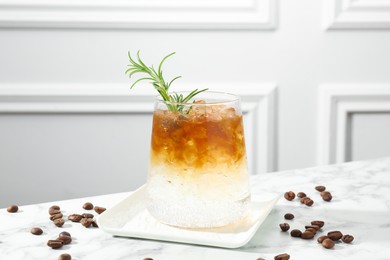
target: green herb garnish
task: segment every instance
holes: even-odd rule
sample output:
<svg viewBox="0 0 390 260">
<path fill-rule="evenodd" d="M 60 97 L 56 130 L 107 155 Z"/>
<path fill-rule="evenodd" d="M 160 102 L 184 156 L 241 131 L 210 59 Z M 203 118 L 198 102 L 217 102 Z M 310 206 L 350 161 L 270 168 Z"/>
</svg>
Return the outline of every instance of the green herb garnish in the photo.
<svg viewBox="0 0 390 260">
<path fill-rule="evenodd" d="M 172 79 L 169 83 L 164 79 L 162 70 L 162 66 L 166 59 L 175 54 L 174 52 L 164 57 L 160 63 L 156 72 L 153 66 L 148 66 L 144 64 L 140 57 L 140 50 L 137 53 L 137 62 L 132 58 L 130 52 L 128 52 L 128 55 L 130 63 L 125 73 L 129 75 L 130 79 L 134 74 L 145 74 L 145 77 L 139 78 L 131 85 L 130 90 L 138 83 L 145 80 L 149 81 L 158 92 L 161 96 L 163 100 L 169 102 L 166 105 L 170 111 L 175 111 L 182 112 L 184 106 L 176 103 L 188 103 L 193 97 L 202 92 L 209 89 L 204 89 L 200 90 L 196 89 L 191 92 L 186 96 L 174 92 L 171 94 L 168 93 L 170 87 L 173 82 L 182 76 L 178 76 Z"/>
</svg>

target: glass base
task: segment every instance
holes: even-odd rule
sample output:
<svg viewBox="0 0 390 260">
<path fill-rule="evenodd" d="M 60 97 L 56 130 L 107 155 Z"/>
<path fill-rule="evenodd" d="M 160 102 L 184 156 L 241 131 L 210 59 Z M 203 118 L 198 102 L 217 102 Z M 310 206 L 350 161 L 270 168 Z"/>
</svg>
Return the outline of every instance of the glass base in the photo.
<svg viewBox="0 0 390 260">
<path fill-rule="evenodd" d="M 179 203 L 176 198 L 174 202 L 156 198 L 149 198 L 149 202 L 147 208 L 150 214 L 162 223 L 177 227 L 190 228 L 209 228 L 225 226 L 234 223 L 247 215 L 250 203 L 250 195 L 248 195 L 242 199 L 235 201 L 222 200 L 214 201 L 205 201 L 198 199 L 184 199 Z"/>
</svg>

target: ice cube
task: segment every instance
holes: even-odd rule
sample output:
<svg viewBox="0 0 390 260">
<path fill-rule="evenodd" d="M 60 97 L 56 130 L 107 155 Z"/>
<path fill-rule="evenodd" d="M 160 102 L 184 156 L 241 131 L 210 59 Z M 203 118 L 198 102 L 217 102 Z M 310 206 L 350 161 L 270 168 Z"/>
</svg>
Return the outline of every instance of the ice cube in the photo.
<svg viewBox="0 0 390 260">
<path fill-rule="evenodd" d="M 236 110 L 234 108 L 230 107 L 231 108 L 227 108 L 223 110 L 222 111 L 222 117 L 225 118 L 233 118 L 237 116 Z"/>
</svg>

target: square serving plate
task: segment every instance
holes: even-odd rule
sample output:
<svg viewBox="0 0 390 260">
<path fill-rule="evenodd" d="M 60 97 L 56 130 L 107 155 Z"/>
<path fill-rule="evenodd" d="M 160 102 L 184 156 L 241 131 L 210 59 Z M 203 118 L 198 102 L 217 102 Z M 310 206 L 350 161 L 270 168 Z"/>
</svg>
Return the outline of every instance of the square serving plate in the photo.
<svg viewBox="0 0 390 260">
<path fill-rule="evenodd" d="M 241 221 L 235 224 L 218 228 L 206 229 L 183 229 L 163 224 L 158 221 L 149 214 L 146 208 L 146 188 L 145 184 L 126 198 L 111 208 L 102 213 L 98 219 L 98 224 L 101 230 L 116 236 L 148 239 L 210 246 L 228 248 L 237 248 L 243 246 L 253 237 L 260 225 L 261 225 L 281 196 L 278 196 L 270 200 L 262 201 L 255 197 L 252 197 L 251 207 L 248 216 Z"/>
</svg>

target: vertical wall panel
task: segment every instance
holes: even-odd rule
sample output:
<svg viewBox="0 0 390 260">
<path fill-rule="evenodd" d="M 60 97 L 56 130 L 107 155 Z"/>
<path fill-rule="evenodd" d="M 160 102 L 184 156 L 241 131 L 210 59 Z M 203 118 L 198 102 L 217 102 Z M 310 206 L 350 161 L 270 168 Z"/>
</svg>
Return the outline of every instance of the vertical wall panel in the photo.
<svg viewBox="0 0 390 260">
<path fill-rule="evenodd" d="M 352 134 L 351 141 L 351 160 L 363 160 L 373 158 L 382 157 L 386 157 L 390 156 L 390 113 L 356 113 L 352 115 L 352 123 L 351 128 Z"/>
</svg>

